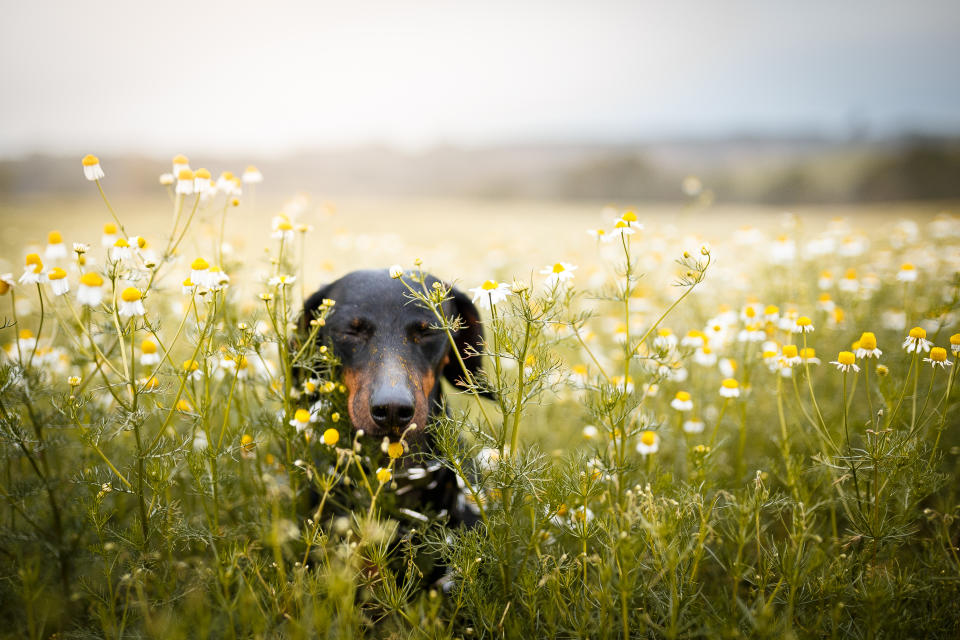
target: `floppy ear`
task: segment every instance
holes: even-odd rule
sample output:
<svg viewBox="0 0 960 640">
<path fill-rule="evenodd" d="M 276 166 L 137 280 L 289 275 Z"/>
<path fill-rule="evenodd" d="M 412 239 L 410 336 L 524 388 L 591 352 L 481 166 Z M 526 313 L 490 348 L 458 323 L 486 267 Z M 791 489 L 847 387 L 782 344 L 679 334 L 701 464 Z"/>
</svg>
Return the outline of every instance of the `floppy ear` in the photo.
<svg viewBox="0 0 960 640">
<path fill-rule="evenodd" d="M 451 291 L 452 300 L 455 306 L 455 313 L 460 319 L 459 323 L 460 327 L 454 336 L 455 341 L 458 352 L 471 376 L 476 380 L 482 371 L 482 355 L 484 347 L 484 339 L 483 328 L 479 313 L 477 309 L 468 296 L 454 287 Z M 450 361 L 444 366 L 443 373 L 444 377 L 455 386 L 460 387 L 464 377 L 464 372 L 459 362 L 452 355 Z M 490 398 L 494 398 L 495 394 L 489 391 L 481 391 L 480 395 Z"/>
<path fill-rule="evenodd" d="M 323 300 L 328 296 L 330 285 L 325 285 L 309 297 L 304 303 L 304 307 L 297 324 L 297 330 L 290 338 L 290 348 L 293 353 L 299 352 L 300 348 L 309 337 L 311 333 L 310 321 L 314 319 Z M 298 382 L 306 379 L 309 375 L 301 365 L 295 365 L 293 372 Z M 324 340 L 323 329 L 321 329 L 314 338 L 317 342 L 322 344 Z"/>
</svg>

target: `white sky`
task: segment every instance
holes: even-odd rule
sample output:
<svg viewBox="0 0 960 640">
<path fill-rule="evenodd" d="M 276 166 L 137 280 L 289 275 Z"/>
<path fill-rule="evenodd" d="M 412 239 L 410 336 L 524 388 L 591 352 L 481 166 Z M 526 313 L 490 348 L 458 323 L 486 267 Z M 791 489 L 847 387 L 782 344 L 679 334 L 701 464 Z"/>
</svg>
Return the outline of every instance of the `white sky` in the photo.
<svg viewBox="0 0 960 640">
<path fill-rule="evenodd" d="M 685 2 L 463 2 L 288 2 L 150 2 L 143 0 L 45 1 L 6 2 L 0 27 L 0 156 L 38 150 L 67 153 L 120 151 L 171 152 L 185 150 L 281 152 L 299 148 L 379 142 L 415 148 L 443 142 L 473 145 L 513 141 L 572 140 L 622 141 L 679 136 L 808 131 L 843 134 L 854 117 L 881 133 L 919 127 L 934 131 L 960 132 L 960 3 L 956 0 L 911 2 L 689 0 Z"/>
</svg>

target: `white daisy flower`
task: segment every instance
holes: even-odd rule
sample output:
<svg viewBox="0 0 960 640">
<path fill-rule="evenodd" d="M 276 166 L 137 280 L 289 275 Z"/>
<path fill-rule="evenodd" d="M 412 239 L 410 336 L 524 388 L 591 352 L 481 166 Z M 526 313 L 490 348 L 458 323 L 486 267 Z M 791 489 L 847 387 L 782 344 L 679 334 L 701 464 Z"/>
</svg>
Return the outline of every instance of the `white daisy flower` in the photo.
<svg viewBox="0 0 960 640">
<path fill-rule="evenodd" d="M 82 305 L 90 307 L 97 307 L 102 303 L 103 297 L 103 291 L 102 287 L 104 282 L 103 278 L 96 272 L 91 271 L 84 273 L 81 277 L 77 292 L 77 301 Z"/>
<path fill-rule="evenodd" d="M 471 288 L 468 291 L 473 294 L 472 302 L 480 306 L 480 308 L 489 309 L 491 305 L 496 305 L 505 300 L 508 296 L 512 295 L 511 285 L 504 283 L 499 283 L 494 280 L 486 280 L 479 287 Z"/>
<path fill-rule="evenodd" d="M 59 267 L 57 267 L 48 272 L 47 278 L 55 295 L 59 296 L 63 295 L 69 291 L 69 282 L 67 279 L 67 274 L 65 270 Z"/>
<path fill-rule="evenodd" d="M 861 359 L 868 358 L 878 358 L 883 352 L 877 348 L 877 341 L 874 333 L 870 332 L 863 332 L 858 342 L 859 345 L 856 351 L 856 356 Z"/>
<path fill-rule="evenodd" d="M 917 352 L 917 353 L 930 351 L 932 343 L 926 339 L 926 330 L 921 327 L 913 327 L 910 331 L 908 336 L 903 343 L 903 348 L 909 353 Z"/>
<path fill-rule="evenodd" d="M 682 412 L 691 411 L 693 408 L 693 404 L 690 393 L 685 391 L 678 391 L 675 396 L 675 397 L 671 402 L 671 407 L 677 411 Z"/>
<path fill-rule="evenodd" d="M 930 364 L 933 369 L 939 366 L 944 369 L 949 366 L 952 366 L 952 362 L 947 359 L 947 350 L 941 347 L 933 347 L 930 352 L 930 357 L 922 359 Z"/>
<path fill-rule="evenodd" d="M 854 353 L 847 351 L 841 351 L 838 355 L 838 359 L 835 361 L 831 361 L 830 364 L 836 365 L 838 369 L 846 373 L 852 368 L 855 372 L 859 372 L 859 368 L 855 363 L 855 359 L 856 357 Z"/>
<path fill-rule="evenodd" d="M 296 276 L 290 275 L 286 275 L 282 274 L 277 276 L 271 277 L 268 281 L 268 285 L 272 287 L 278 287 L 280 288 L 292 285 L 296 280 Z"/>
<path fill-rule="evenodd" d="M 90 181 L 95 181 L 104 177 L 104 173 L 100 165 L 99 159 L 95 156 L 88 154 L 82 158 L 82 164 L 85 178 Z"/>
<path fill-rule="evenodd" d="M 740 396 L 740 390 L 738 380 L 731 378 L 726 378 L 722 381 L 719 393 L 723 398 L 736 398 Z"/>
<path fill-rule="evenodd" d="M 146 366 L 152 366 L 160 363 L 161 358 L 158 352 L 158 348 L 156 343 L 149 339 L 144 339 L 141 344 L 141 352 L 140 363 Z"/>
<path fill-rule="evenodd" d="M 101 237 L 101 242 L 102 246 L 109 248 L 114 246 L 117 240 L 117 226 L 113 223 L 106 223 L 103 228 L 103 234 Z"/>
<path fill-rule="evenodd" d="M 43 264 L 38 254 L 33 253 L 26 256 L 25 261 L 24 273 L 19 279 L 19 284 L 37 284 L 45 281 L 46 277 L 43 272 Z"/>
<path fill-rule="evenodd" d="M 683 422 L 682 428 L 684 432 L 690 434 L 694 434 L 703 433 L 706 424 L 698 418 L 692 418 Z"/>
<path fill-rule="evenodd" d="M 172 176 L 179 176 L 181 171 L 190 169 L 189 161 L 187 157 L 181 154 L 177 154 L 172 160 Z"/>
<path fill-rule="evenodd" d="M 318 421 L 317 416 L 305 409 L 298 409 L 295 413 L 294 418 L 289 421 L 290 425 L 295 427 L 298 433 L 303 432 L 310 424 Z"/>
<path fill-rule="evenodd" d="M 246 168 L 246 169 L 242 175 L 242 182 L 248 184 L 255 184 L 263 181 L 263 175 L 255 166 L 251 165 Z"/>
<path fill-rule="evenodd" d="M 570 283 L 574 277 L 573 273 L 578 267 L 572 264 L 564 262 L 558 262 L 553 265 L 548 265 L 539 272 L 548 276 L 545 281 L 545 287 L 550 288 L 558 285 L 562 285 Z"/>
<path fill-rule="evenodd" d="M 195 185 L 195 177 L 193 172 L 188 168 L 178 170 L 177 175 L 177 181 L 175 189 L 175 193 L 179 195 L 190 195 L 194 193 Z"/>
<path fill-rule="evenodd" d="M 896 278 L 898 281 L 908 283 L 917 281 L 917 271 L 915 267 L 912 263 L 905 263 L 901 266 Z"/>
<path fill-rule="evenodd" d="M 658 452 L 660 439 L 657 433 L 646 429 L 641 435 L 636 447 L 636 451 L 645 457 Z"/>
<path fill-rule="evenodd" d="M 118 304 L 118 314 L 121 318 L 128 317 L 143 316 L 146 312 L 142 300 L 142 292 L 138 289 L 134 287 L 127 287 L 121 293 L 121 298 Z"/>
<path fill-rule="evenodd" d="M 45 250 L 44 257 L 49 260 L 54 260 L 66 258 L 68 254 L 67 248 L 59 231 L 51 231 L 48 235 L 48 244 Z"/>
<path fill-rule="evenodd" d="M 124 237 L 118 237 L 109 252 L 110 257 L 114 262 L 118 262 L 132 259 L 132 251 L 128 242 Z"/>
</svg>

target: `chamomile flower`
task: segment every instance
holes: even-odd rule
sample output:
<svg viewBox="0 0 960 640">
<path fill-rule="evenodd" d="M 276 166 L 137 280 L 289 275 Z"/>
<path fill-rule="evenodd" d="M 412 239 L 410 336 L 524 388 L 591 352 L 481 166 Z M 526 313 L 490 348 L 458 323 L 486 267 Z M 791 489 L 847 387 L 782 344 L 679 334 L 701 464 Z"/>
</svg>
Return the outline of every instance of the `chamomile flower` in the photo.
<svg viewBox="0 0 960 640">
<path fill-rule="evenodd" d="M 740 396 L 740 390 L 738 381 L 733 378 L 725 378 L 722 382 L 719 391 L 720 395 L 725 398 L 736 398 Z"/>
<path fill-rule="evenodd" d="M 817 305 L 818 309 L 828 313 L 832 313 L 835 308 L 835 303 L 832 299 L 830 294 L 826 292 L 822 292 L 818 297 Z"/>
<path fill-rule="evenodd" d="M 90 181 L 97 181 L 105 175 L 101 166 L 99 160 L 96 156 L 88 154 L 82 158 L 82 164 L 85 178 Z"/>
<path fill-rule="evenodd" d="M 793 333 L 809 333 L 815 330 L 811 319 L 806 316 L 800 316 L 795 321 L 793 329 Z"/>
<path fill-rule="evenodd" d="M 182 282 L 181 289 L 183 295 L 191 295 L 195 292 L 196 288 L 196 284 L 188 277 Z"/>
<path fill-rule="evenodd" d="M 587 425 L 582 428 L 581 433 L 582 437 L 587 440 L 592 440 L 598 437 L 599 431 L 596 426 L 592 425 Z"/>
<path fill-rule="evenodd" d="M 268 285 L 272 287 L 279 288 L 290 286 L 296 281 L 296 276 L 292 275 L 283 274 L 272 277 L 268 280 Z"/>
<path fill-rule="evenodd" d="M 261 183 L 263 180 L 263 175 L 255 166 L 251 165 L 247 167 L 242 175 L 242 183 L 251 184 Z"/>
<path fill-rule="evenodd" d="M 673 349 L 678 345 L 678 340 L 670 328 L 661 328 L 657 330 L 657 334 L 653 342 L 655 348 L 665 350 Z"/>
<path fill-rule="evenodd" d="M 912 263 L 903 263 L 896 277 L 897 281 L 908 283 L 917 281 L 917 271 L 915 267 Z"/>
<path fill-rule="evenodd" d="M 783 362 L 786 366 L 791 367 L 800 364 L 802 360 L 796 345 L 783 345 L 782 352 Z"/>
<path fill-rule="evenodd" d="M 57 267 L 48 272 L 47 278 L 55 295 L 59 296 L 69 292 L 69 282 L 67 279 L 67 274 L 65 270 L 59 267 Z"/>
<path fill-rule="evenodd" d="M 917 353 L 930 351 L 932 343 L 926 339 L 926 330 L 921 327 L 913 327 L 910 331 L 902 346 L 909 353 L 917 352 Z"/>
<path fill-rule="evenodd" d="M 96 307 L 100 305 L 103 299 L 103 291 L 102 287 L 104 282 L 103 278 L 97 273 L 92 271 L 88 271 L 81 276 L 77 292 L 77 301 L 82 305 L 90 307 Z"/>
<path fill-rule="evenodd" d="M 0 295 L 3 295 L 10 291 L 12 287 L 14 287 L 16 283 L 12 273 L 5 273 L 0 276 Z"/>
<path fill-rule="evenodd" d="M 486 280 L 480 286 L 469 289 L 469 293 L 473 294 L 472 302 L 485 309 L 489 309 L 491 305 L 496 305 L 505 300 L 508 296 L 512 295 L 511 286 L 506 283 L 500 283 L 494 280 Z"/>
<path fill-rule="evenodd" d="M 696 330 L 689 330 L 680 342 L 681 346 L 685 347 L 700 348 L 706 345 L 706 337 L 703 332 Z"/>
<path fill-rule="evenodd" d="M 883 352 L 877 348 L 877 342 L 875 334 L 871 332 L 863 332 L 858 342 L 859 344 L 856 353 L 857 357 L 862 359 L 867 358 L 878 358 Z"/>
<path fill-rule="evenodd" d="M 855 363 L 856 357 L 854 353 L 849 351 L 840 351 L 836 361 L 831 361 L 830 364 L 836 365 L 838 369 L 846 373 L 852 368 L 855 372 L 859 372 L 859 368 Z"/>
<path fill-rule="evenodd" d="M 218 266 L 211 266 L 208 271 L 208 281 L 206 286 L 213 291 L 218 291 L 225 288 L 229 285 L 230 279 L 228 275 Z"/>
<path fill-rule="evenodd" d="M 612 241 L 614 238 L 632 235 L 636 232 L 634 228 L 632 228 L 629 222 L 621 218 L 614 221 L 612 230 L 607 241 Z"/>
<path fill-rule="evenodd" d="M 796 256 L 796 244 L 789 236 L 781 235 L 775 242 L 770 245 L 769 250 L 770 263 L 783 265 L 793 262 Z"/>
<path fill-rule="evenodd" d="M 141 344 L 141 352 L 140 363 L 146 366 L 152 366 L 158 364 L 160 361 L 160 356 L 157 345 L 155 342 L 149 339 L 144 339 Z"/>
<path fill-rule="evenodd" d="M 675 398 L 671 402 L 671 407 L 677 411 L 682 412 L 692 411 L 693 407 L 693 404 L 690 393 L 685 391 L 679 391 L 675 394 Z"/>
<path fill-rule="evenodd" d="M 189 279 L 193 285 L 205 287 L 209 286 L 211 281 L 210 272 L 210 264 L 203 258 L 198 256 L 191 264 L 191 271 Z"/>
<path fill-rule="evenodd" d="M 860 287 L 856 270 L 851 268 L 846 271 L 843 277 L 839 280 L 837 285 L 839 290 L 849 293 L 856 293 Z"/>
<path fill-rule="evenodd" d="M 46 279 L 43 273 L 43 264 L 38 254 L 32 253 L 26 256 L 25 261 L 24 273 L 19 280 L 19 284 L 37 284 L 42 282 Z"/>
<path fill-rule="evenodd" d="M 693 358 L 696 364 L 707 367 L 711 367 L 717 364 L 717 356 L 715 352 L 713 352 L 711 348 L 707 346 L 703 346 L 695 351 Z"/>
<path fill-rule="evenodd" d="M 558 285 L 564 285 L 572 282 L 574 275 L 573 273 L 578 267 L 572 264 L 564 262 L 558 262 L 552 265 L 548 265 L 539 272 L 547 277 L 544 284 L 548 289 Z"/>
<path fill-rule="evenodd" d="M 951 350 L 954 355 L 960 355 L 960 333 L 954 334 L 950 337 Z"/>
<path fill-rule="evenodd" d="M 690 434 L 695 434 L 702 433 L 705 428 L 705 424 L 700 418 L 692 418 L 685 421 L 682 426 L 684 432 Z"/>
<path fill-rule="evenodd" d="M 800 356 L 802 360 L 805 364 L 811 364 L 818 365 L 821 363 L 820 359 L 816 357 L 816 352 L 814 348 L 807 347 L 800 350 Z"/>
<path fill-rule="evenodd" d="M 608 234 L 605 229 L 601 228 L 594 229 L 589 229 L 585 232 L 599 241 L 607 241 Z"/>
<path fill-rule="evenodd" d="M 110 258 L 115 262 L 130 260 L 132 257 L 132 251 L 128 242 L 124 237 L 118 237 L 109 251 Z"/>
<path fill-rule="evenodd" d="M 281 239 L 285 241 L 293 240 L 294 234 L 294 228 L 289 219 L 285 216 L 278 216 L 274 218 L 272 237 L 276 239 Z"/>
<path fill-rule="evenodd" d="M 21 350 L 26 351 L 33 349 L 36 345 L 37 341 L 33 333 L 27 329 L 21 329 L 18 334 L 18 343 Z"/>
<path fill-rule="evenodd" d="M 113 247 L 117 240 L 117 225 L 111 222 L 105 224 L 103 228 L 103 233 L 101 237 L 101 244 L 105 247 Z"/>
<path fill-rule="evenodd" d="M 818 288 L 822 290 L 828 289 L 832 287 L 834 283 L 832 273 L 829 271 L 822 271 L 818 278 Z"/>
<path fill-rule="evenodd" d="M 59 231 L 51 231 L 48 235 L 48 243 L 44 253 L 44 257 L 49 260 L 54 260 L 66 258 L 68 254 L 67 248 Z"/>
<path fill-rule="evenodd" d="M 386 452 L 390 459 L 397 459 L 401 457 L 405 451 L 403 442 L 390 442 L 387 447 Z"/>
<path fill-rule="evenodd" d="M 290 425 L 295 427 L 298 433 L 302 432 L 310 425 L 308 424 L 317 422 L 317 417 L 309 411 L 305 409 L 298 409 L 295 413 L 294 417 L 289 422 Z"/>
<path fill-rule="evenodd" d="M 172 160 L 172 176 L 179 176 L 181 171 L 186 170 L 190 170 L 189 161 L 187 157 L 181 154 L 177 154 Z"/>
<path fill-rule="evenodd" d="M 395 279 L 399 279 L 403 277 L 404 273 L 403 267 L 399 264 L 395 264 L 389 267 L 388 271 L 390 278 Z"/>
<path fill-rule="evenodd" d="M 195 177 L 193 172 L 188 168 L 183 168 L 176 173 L 177 181 L 175 189 L 175 193 L 178 195 L 190 195 L 194 193 L 195 185 Z"/>
<path fill-rule="evenodd" d="M 336 445 L 340 439 L 340 435 L 338 430 L 334 428 L 329 428 L 324 431 L 322 436 L 323 442 L 327 445 L 332 447 Z"/>
<path fill-rule="evenodd" d="M 933 347 L 930 351 L 930 358 L 924 358 L 924 362 L 929 362 L 932 368 L 939 366 L 944 369 L 949 366 L 952 366 L 952 362 L 947 359 L 947 352 L 945 348 L 939 347 Z"/>
<path fill-rule="evenodd" d="M 189 359 L 182 362 L 182 369 L 186 375 L 187 379 L 197 381 L 203 378 L 204 372 L 200 367 L 200 364 L 195 360 Z"/>
<path fill-rule="evenodd" d="M 194 181 L 193 189 L 195 193 L 203 194 L 212 189 L 211 175 L 208 169 L 200 168 L 193 173 Z"/>
<path fill-rule="evenodd" d="M 175 178 L 173 173 L 162 173 L 158 178 L 159 184 L 163 186 L 169 186 L 174 184 Z"/>
<path fill-rule="evenodd" d="M 121 318 L 128 317 L 143 316 L 146 312 L 142 300 L 142 292 L 138 289 L 134 287 L 127 287 L 121 293 L 120 300 L 118 306 L 118 314 Z"/>
<path fill-rule="evenodd" d="M 636 451 L 644 457 L 656 453 L 659 448 L 659 443 L 660 439 L 656 432 L 648 430 L 646 430 L 641 435 L 636 447 Z"/>
<path fill-rule="evenodd" d="M 392 471 L 389 468 L 379 467 L 378 468 L 375 473 L 376 478 L 381 485 L 388 483 L 392 479 L 393 475 Z"/>
</svg>

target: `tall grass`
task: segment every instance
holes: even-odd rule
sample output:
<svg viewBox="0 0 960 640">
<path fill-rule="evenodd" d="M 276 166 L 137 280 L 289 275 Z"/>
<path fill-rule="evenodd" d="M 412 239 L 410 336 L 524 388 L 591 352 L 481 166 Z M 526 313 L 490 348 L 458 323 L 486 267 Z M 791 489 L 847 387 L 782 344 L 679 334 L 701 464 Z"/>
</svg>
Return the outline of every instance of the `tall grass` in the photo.
<svg viewBox="0 0 960 640">
<path fill-rule="evenodd" d="M 170 232 L 165 240 L 130 236 L 94 172 L 115 237 L 104 247 L 53 247 L 25 262 L 25 277 L 0 284 L 9 304 L 3 333 L 10 341 L 0 367 L 0 576 L 0 609 L 11 637 L 529 637 L 956 637 L 960 630 L 956 367 L 960 254 L 958 221 L 944 216 L 922 230 L 909 223 L 860 234 L 837 223 L 815 234 L 798 227 L 773 242 L 744 229 L 712 246 L 666 247 L 628 211 L 616 211 L 597 241 L 597 270 L 564 262 L 491 274 L 474 301 L 485 310 L 485 367 L 460 389 L 447 389 L 448 404 L 430 428 L 436 451 L 381 446 L 350 427 L 335 354 L 315 340 L 337 301 L 324 303 L 320 317 L 298 326 L 307 233 L 321 233 L 284 214 L 273 219 L 267 277 L 254 298 L 236 294 L 241 264 L 222 251 L 224 222 L 242 195 L 229 176 L 210 187 L 201 171 L 167 179 L 172 205 Z M 447 528 L 442 518 L 411 516 L 397 495 L 402 457 L 450 469 L 481 520 L 476 527 Z M 412 302 L 434 311 L 435 328 L 452 340 L 460 321 L 442 313 L 451 286 L 425 287 L 425 264 L 398 273 Z M 181 255 L 187 237 L 210 249 L 204 257 Z M 193 229 L 198 215 L 214 222 L 209 238 Z"/>
</svg>

